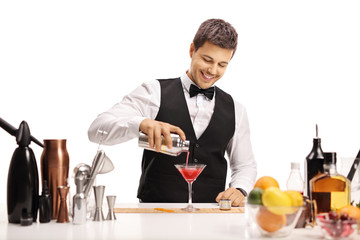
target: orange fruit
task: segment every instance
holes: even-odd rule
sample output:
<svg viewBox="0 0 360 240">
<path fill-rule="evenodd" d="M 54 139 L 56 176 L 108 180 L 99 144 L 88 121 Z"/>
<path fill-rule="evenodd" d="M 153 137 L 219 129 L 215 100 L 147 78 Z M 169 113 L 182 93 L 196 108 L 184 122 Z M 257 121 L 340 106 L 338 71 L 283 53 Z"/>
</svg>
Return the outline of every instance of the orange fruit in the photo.
<svg viewBox="0 0 360 240">
<path fill-rule="evenodd" d="M 254 188 L 260 188 L 264 190 L 269 187 L 275 187 L 279 188 L 279 184 L 276 179 L 272 178 L 274 177 L 266 176 L 262 176 L 264 177 L 260 177 L 256 182 L 254 186 Z"/>
<path fill-rule="evenodd" d="M 349 217 L 354 218 L 356 220 L 360 220 L 360 208 L 357 207 L 352 205 L 347 205 L 343 207 L 338 210 L 340 215 L 342 213 L 347 213 Z"/>
<path fill-rule="evenodd" d="M 268 232 L 273 232 L 277 231 L 286 225 L 286 218 L 285 214 L 280 214 L 282 215 L 272 213 L 265 207 L 261 207 L 257 213 L 256 216 L 256 220 L 258 225 L 264 230 Z"/>
</svg>

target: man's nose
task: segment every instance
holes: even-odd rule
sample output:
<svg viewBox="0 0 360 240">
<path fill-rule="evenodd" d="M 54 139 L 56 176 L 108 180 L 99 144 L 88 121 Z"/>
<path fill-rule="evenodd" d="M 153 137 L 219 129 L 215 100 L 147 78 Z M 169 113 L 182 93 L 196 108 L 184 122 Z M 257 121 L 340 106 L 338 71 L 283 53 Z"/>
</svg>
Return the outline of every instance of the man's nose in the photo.
<svg viewBox="0 0 360 240">
<path fill-rule="evenodd" d="M 209 73 L 213 75 L 215 75 L 217 71 L 217 67 L 216 64 L 211 64 L 213 65 L 209 65 L 208 70 Z"/>
</svg>

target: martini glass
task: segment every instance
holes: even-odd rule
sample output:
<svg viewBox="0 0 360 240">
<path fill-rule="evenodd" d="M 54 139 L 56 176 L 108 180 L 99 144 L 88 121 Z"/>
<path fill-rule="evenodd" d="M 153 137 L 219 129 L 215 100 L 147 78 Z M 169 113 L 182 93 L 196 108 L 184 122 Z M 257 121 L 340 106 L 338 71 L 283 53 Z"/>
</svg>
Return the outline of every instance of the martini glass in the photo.
<svg viewBox="0 0 360 240">
<path fill-rule="evenodd" d="M 187 207 L 182 209 L 182 210 L 186 211 L 191 212 L 198 210 L 192 205 L 192 184 L 197 178 L 206 166 L 205 164 L 187 163 L 189 164 L 183 163 L 185 164 L 175 164 L 175 166 L 180 173 L 188 184 L 188 193 L 189 191 L 188 203 Z"/>
</svg>

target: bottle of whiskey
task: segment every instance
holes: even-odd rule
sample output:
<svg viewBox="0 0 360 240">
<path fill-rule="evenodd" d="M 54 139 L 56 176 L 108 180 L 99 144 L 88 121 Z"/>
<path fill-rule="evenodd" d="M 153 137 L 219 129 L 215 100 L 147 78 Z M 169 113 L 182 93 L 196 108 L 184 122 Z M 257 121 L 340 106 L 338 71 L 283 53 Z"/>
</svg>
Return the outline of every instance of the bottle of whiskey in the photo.
<svg viewBox="0 0 360 240">
<path fill-rule="evenodd" d="M 324 159 L 324 155 L 323 151 L 321 147 L 321 138 L 318 137 L 318 127 L 316 123 L 316 136 L 313 140 L 313 147 L 311 151 L 308 155 L 305 160 L 304 169 L 304 175 L 305 187 L 304 196 L 306 196 L 310 197 L 310 189 L 309 184 L 311 179 L 317 175 L 321 174 L 325 171 L 323 169 Z"/>
<path fill-rule="evenodd" d="M 310 186 L 311 194 L 310 196 L 311 200 L 315 200 L 317 205 L 317 213 L 321 213 L 328 212 L 331 210 L 336 210 L 346 205 L 350 204 L 350 181 L 345 177 L 337 173 L 336 168 L 336 152 L 331 152 L 329 153 L 324 153 L 325 158 L 324 161 L 324 173 L 320 175 L 314 177 L 310 182 Z"/>
</svg>

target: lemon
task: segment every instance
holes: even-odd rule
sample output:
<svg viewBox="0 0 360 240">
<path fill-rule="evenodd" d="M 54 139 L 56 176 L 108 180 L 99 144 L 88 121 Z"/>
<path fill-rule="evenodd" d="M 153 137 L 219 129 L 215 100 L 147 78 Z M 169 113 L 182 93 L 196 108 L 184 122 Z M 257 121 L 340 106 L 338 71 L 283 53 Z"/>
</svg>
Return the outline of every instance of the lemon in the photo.
<svg viewBox="0 0 360 240">
<path fill-rule="evenodd" d="M 292 190 L 288 190 L 284 192 L 289 196 L 291 200 L 291 204 L 292 208 L 290 208 L 289 213 L 293 213 L 297 211 L 299 207 L 303 205 L 303 197 L 299 192 Z"/>
<path fill-rule="evenodd" d="M 262 198 L 263 190 L 260 188 L 254 188 L 249 194 L 247 198 L 247 202 L 251 204 L 262 205 Z"/>
<path fill-rule="evenodd" d="M 303 196 L 297 191 L 292 190 L 288 190 L 284 192 L 291 198 L 291 202 L 292 202 L 291 206 L 296 206 L 294 207 L 301 206 L 303 205 Z"/>
<path fill-rule="evenodd" d="M 287 214 L 292 212 L 291 205 L 292 207 L 292 201 L 288 194 L 287 194 L 276 187 L 270 187 L 266 189 L 262 195 L 262 201 L 264 206 L 268 207 L 268 210 L 272 212 L 273 213 L 281 215 L 282 214 Z"/>
</svg>

